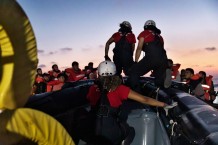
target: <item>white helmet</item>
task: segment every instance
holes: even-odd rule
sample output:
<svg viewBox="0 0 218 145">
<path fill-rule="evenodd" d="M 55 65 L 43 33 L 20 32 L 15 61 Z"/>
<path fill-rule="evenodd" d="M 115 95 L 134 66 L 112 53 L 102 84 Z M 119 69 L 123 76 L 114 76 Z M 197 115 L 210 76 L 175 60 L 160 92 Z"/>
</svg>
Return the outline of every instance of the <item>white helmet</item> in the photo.
<svg viewBox="0 0 218 145">
<path fill-rule="evenodd" d="M 116 67 L 114 63 L 110 61 L 104 61 L 100 63 L 98 67 L 98 74 L 101 76 L 112 76 L 116 74 Z"/>
<path fill-rule="evenodd" d="M 123 25 L 124 25 L 129 28 L 132 29 L 130 22 L 126 21 L 124 21 L 120 24 Z"/>
<path fill-rule="evenodd" d="M 156 26 L 156 23 L 152 20 L 147 20 L 144 25 L 145 26 L 151 25 Z"/>
</svg>

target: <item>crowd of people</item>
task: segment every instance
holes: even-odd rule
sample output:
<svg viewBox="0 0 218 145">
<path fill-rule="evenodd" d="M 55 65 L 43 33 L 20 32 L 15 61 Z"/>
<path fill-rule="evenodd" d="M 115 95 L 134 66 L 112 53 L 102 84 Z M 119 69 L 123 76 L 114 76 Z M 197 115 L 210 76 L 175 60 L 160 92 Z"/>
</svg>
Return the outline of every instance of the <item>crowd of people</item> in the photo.
<svg viewBox="0 0 218 145">
<path fill-rule="evenodd" d="M 215 89 L 214 91 L 213 76 L 211 75 L 207 75 L 205 71 L 200 71 L 197 73 L 195 73 L 193 68 L 190 68 L 182 69 L 179 71 L 181 64 L 178 63 L 174 64 L 172 59 L 168 59 L 168 65 L 172 72 L 171 73 L 172 80 L 173 80 L 187 84 L 190 86 L 190 93 L 198 98 L 207 102 L 213 103 L 212 102 L 215 98 L 216 94 Z"/>
<path fill-rule="evenodd" d="M 41 68 L 37 68 L 36 72 L 37 72 L 35 79 L 35 83 L 33 85 L 32 94 L 37 94 L 47 92 L 55 91 L 60 90 L 65 83 L 66 82 L 70 82 L 82 80 L 91 79 L 95 79 L 97 76 L 97 68 L 93 68 L 93 62 L 89 62 L 87 66 L 84 67 L 84 69 L 80 69 L 79 67 L 79 63 L 77 61 L 73 61 L 75 62 L 72 62 L 72 67 L 68 68 L 67 68 L 64 70 L 60 70 L 57 64 L 52 65 L 52 69 L 47 72 L 45 72 L 43 73 Z"/>
<path fill-rule="evenodd" d="M 37 94 L 47 92 L 56 91 L 61 89 L 65 82 L 70 82 L 82 80 L 92 79 L 96 79 L 97 77 L 97 68 L 93 68 L 93 62 L 89 62 L 87 66 L 85 66 L 83 70 L 79 68 L 79 63 L 76 61 L 74 61 L 71 68 L 67 68 L 64 70 L 60 70 L 57 64 L 52 65 L 52 70 L 43 73 L 41 67 L 36 70 L 37 73 L 35 78 L 35 82 L 33 86 L 32 94 Z M 194 95 L 199 98 L 206 101 L 213 101 L 215 98 L 215 94 L 213 80 L 213 76 L 211 75 L 207 75 L 205 71 L 199 71 L 196 75 L 194 72 L 193 68 L 188 68 L 179 70 L 181 64 L 178 63 L 174 64 L 172 60 L 173 59 L 168 59 L 168 67 L 171 71 L 171 76 L 170 74 L 171 79 L 178 82 L 182 82 L 187 84 L 190 85 L 192 91 L 191 94 Z M 154 77 L 153 72 L 152 70 L 150 77 Z M 115 73 L 119 76 L 122 76 L 121 73 Z"/>
</svg>

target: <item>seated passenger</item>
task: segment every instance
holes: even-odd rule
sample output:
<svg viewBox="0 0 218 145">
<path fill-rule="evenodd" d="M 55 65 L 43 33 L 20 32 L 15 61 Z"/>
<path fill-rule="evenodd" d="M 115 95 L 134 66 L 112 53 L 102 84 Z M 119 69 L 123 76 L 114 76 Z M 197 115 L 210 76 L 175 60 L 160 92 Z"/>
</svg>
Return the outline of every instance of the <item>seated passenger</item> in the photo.
<svg viewBox="0 0 218 145">
<path fill-rule="evenodd" d="M 60 73 L 59 75 L 58 73 L 57 79 L 59 80 L 54 80 L 47 83 L 47 85 L 51 87 L 51 90 L 50 91 L 54 91 L 61 90 L 62 86 L 63 86 L 67 79 L 67 75 L 64 73 Z M 49 92 L 49 91 L 48 89 L 47 92 Z"/>
<path fill-rule="evenodd" d="M 52 70 L 48 71 L 49 75 L 50 73 L 51 79 L 52 80 L 57 80 L 58 73 L 59 75 L 61 72 L 59 69 L 57 64 L 53 64 L 55 65 L 52 65 Z"/>
<path fill-rule="evenodd" d="M 42 70 L 43 69 L 39 68 L 38 67 L 37 72 L 35 79 L 36 84 L 37 83 L 44 82 L 42 71 Z"/>
<path fill-rule="evenodd" d="M 46 92 L 46 82 L 45 84 L 42 72 L 42 69 L 41 68 L 37 68 L 37 73 L 35 77 L 35 81 L 32 88 L 32 94 L 31 92 L 32 95 L 37 94 L 43 93 Z"/>
<path fill-rule="evenodd" d="M 180 72 L 180 76 L 181 80 L 179 81 L 183 82 L 186 82 L 186 74 L 185 76 L 186 70 L 184 69 L 183 68 Z"/>
<path fill-rule="evenodd" d="M 173 72 L 172 73 L 173 80 L 180 81 L 181 81 L 180 72 L 179 74 L 179 69 L 181 65 L 182 64 L 177 63 L 175 64 L 173 64 L 172 69 Z"/>
<path fill-rule="evenodd" d="M 179 81 L 181 80 L 179 71 L 178 71 L 180 67 L 181 64 L 176 63 L 178 64 L 174 64 L 172 59 L 168 59 L 168 66 L 172 71 L 172 80 Z"/>
<path fill-rule="evenodd" d="M 202 86 L 205 92 L 205 101 L 209 101 L 212 102 L 215 98 L 215 94 L 213 82 L 212 80 L 213 76 L 209 75 L 208 77 L 206 74 L 207 73 L 203 71 L 199 71 L 199 75 L 202 80 L 201 81 Z"/>
<path fill-rule="evenodd" d="M 79 63 L 75 61 L 73 62 L 72 63 L 72 67 L 70 68 L 65 69 L 65 71 L 68 77 L 68 81 L 76 81 L 84 79 L 86 79 L 85 76 L 85 72 L 80 69 L 79 67 Z"/>
<path fill-rule="evenodd" d="M 51 92 L 52 88 L 52 86 L 48 85 L 47 84 L 48 82 L 52 81 L 51 78 L 50 74 L 46 73 L 43 73 L 43 78 L 45 83 L 46 83 L 46 92 Z"/>
<path fill-rule="evenodd" d="M 97 68 L 94 68 L 93 66 L 93 62 L 89 62 L 88 65 L 89 66 L 85 66 L 84 71 L 87 78 L 88 79 L 96 79 L 97 77 Z"/>
<path fill-rule="evenodd" d="M 187 81 L 185 82 L 189 85 L 190 85 L 192 92 L 191 90 L 191 94 L 202 100 L 204 100 L 204 91 L 201 85 L 201 77 L 200 79 L 199 75 L 195 75 L 194 72 L 195 71 L 191 68 L 186 68 L 186 72 L 185 73 Z"/>
</svg>

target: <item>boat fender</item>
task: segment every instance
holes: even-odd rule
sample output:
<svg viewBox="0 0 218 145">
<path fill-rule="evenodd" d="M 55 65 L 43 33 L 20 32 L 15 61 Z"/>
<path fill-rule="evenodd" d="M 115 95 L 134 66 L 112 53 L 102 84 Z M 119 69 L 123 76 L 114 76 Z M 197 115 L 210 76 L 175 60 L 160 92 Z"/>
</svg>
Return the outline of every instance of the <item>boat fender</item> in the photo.
<svg viewBox="0 0 218 145">
<path fill-rule="evenodd" d="M 70 136 L 61 124 L 52 117 L 40 111 L 35 110 L 27 108 L 18 108 L 20 109 L 10 110 L 6 110 L 2 113 L 0 115 L 0 121 L 1 119 L 0 128 L 0 136 L 3 135 L 7 137 L 8 134 L 8 138 L 14 140 L 14 138 L 10 138 L 11 133 L 21 135 L 21 136 L 29 139 L 34 142 L 38 143 L 38 145 L 75 145 Z"/>
<path fill-rule="evenodd" d="M 38 61 L 37 56 L 36 40 L 29 20 L 24 12 L 17 2 L 16 0 L 0 0 L 0 113 L 0 137 L 4 136 L 8 136 L 8 141 L 13 140 L 14 134 L 20 135 L 32 140 L 40 145 L 59 145 L 63 144 L 70 145 L 74 145 L 74 143 L 69 135 L 66 131 L 63 126 L 50 116 L 36 110 L 24 108 L 18 108 L 23 107 L 30 95 L 32 86 L 34 81 L 37 64 Z"/>
<path fill-rule="evenodd" d="M 1 0 L 0 3 L 0 109 L 13 109 L 21 107 L 25 104 L 27 100 L 30 95 L 35 75 L 35 69 L 37 65 L 38 60 L 37 59 L 37 53 L 36 42 L 34 34 L 30 23 L 27 17 L 22 9 L 15 0 Z"/>
</svg>

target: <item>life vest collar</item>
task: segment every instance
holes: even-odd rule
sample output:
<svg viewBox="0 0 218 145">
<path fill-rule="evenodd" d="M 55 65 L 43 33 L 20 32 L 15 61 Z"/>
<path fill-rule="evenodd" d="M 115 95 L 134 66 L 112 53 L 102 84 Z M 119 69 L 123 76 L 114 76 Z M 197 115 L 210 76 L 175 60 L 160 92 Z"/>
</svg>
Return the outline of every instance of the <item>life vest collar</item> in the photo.
<svg viewBox="0 0 218 145">
<path fill-rule="evenodd" d="M 173 64 L 172 68 L 173 66 L 173 70 L 174 69 L 178 70 L 180 68 L 181 64 L 177 63 L 178 64 Z"/>
<path fill-rule="evenodd" d="M 198 80 L 200 78 L 198 74 L 196 74 L 192 76 L 191 79 L 192 80 Z"/>
</svg>

